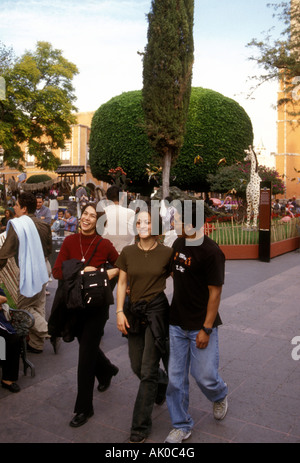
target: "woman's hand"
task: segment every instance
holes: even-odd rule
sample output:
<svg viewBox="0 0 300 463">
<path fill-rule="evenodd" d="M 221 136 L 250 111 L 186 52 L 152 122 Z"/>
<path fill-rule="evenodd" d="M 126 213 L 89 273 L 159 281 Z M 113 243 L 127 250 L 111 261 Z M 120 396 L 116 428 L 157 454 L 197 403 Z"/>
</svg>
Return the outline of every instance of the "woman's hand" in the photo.
<svg viewBox="0 0 300 463">
<path fill-rule="evenodd" d="M 117 329 L 125 335 L 128 335 L 127 328 L 130 328 L 130 326 L 126 317 L 123 311 L 119 311 L 118 313 L 117 311 Z"/>
<path fill-rule="evenodd" d="M 92 266 L 88 266 L 84 268 L 84 272 L 92 271 L 96 271 L 97 269 L 97 268 Z"/>
</svg>

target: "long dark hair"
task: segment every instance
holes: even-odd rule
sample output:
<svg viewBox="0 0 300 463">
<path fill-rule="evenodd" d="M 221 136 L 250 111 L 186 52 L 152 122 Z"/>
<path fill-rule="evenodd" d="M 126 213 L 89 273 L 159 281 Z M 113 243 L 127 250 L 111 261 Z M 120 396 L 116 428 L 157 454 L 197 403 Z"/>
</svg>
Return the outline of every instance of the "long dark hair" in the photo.
<svg viewBox="0 0 300 463">
<path fill-rule="evenodd" d="M 101 212 L 97 211 L 96 206 L 94 203 L 91 202 L 86 204 L 82 207 L 81 212 L 81 214 L 83 214 L 87 207 L 91 207 L 95 210 L 97 217 L 97 221 L 103 214 L 103 212 Z"/>
<path fill-rule="evenodd" d="M 96 204 L 91 202 L 84 205 L 81 210 L 81 214 L 83 214 L 87 207 L 91 207 L 95 210 L 97 217 L 96 226 L 96 230 L 97 234 L 102 235 L 106 224 L 106 215 L 104 210 L 100 211 L 97 211 Z M 100 221 L 99 219 L 103 216 L 105 216 L 105 218 Z"/>
<path fill-rule="evenodd" d="M 149 214 L 151 221 L 151 235 L 154 236 L 158 236 L 162 234 L 162 220 L 159 211 L 159 207 L 152 205 L 152 207 L 148 204 L 144 205 L 146 206 L 137 209 L 136 212 L 134 223 L 134 230 L 137 235 L 138 235 L 137 229 L 136 228 L 137 220 L 138 222 L 138 217 L 141 212 L 146 212 Z"/>
</svg>

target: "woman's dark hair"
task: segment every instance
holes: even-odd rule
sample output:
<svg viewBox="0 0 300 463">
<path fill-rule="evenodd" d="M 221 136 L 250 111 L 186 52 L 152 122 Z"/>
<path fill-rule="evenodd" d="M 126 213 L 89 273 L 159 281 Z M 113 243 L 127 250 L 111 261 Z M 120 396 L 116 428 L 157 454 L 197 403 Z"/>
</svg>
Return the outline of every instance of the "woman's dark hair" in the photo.
<svg viewBox="0 0 300 463">
<path fill-rule="evenodd" d="M 97 220 L 103 215 L 103 211 L 102 213 L 97 211 L 96 209 L 96 205 L 93 203 L 88 203 L 84 205 L 81 210 L 81 214 L 83 214 L 87 207 L 92 207 L 95 211 L 97 216 Z"/>
<path fill-rule="evenodd" d="M 138 215 L 142 212 L 146 212 L 150 215 L 151 221 L 151 235 L 154 236 L 158 236 L 162 234 L 162 219 L 160 215 L 160 208 L 157 206 L 152 205 L 151 207 L 149 205 L 139 208 L 136 212 L 134 223 L 134 230 L 137 235 L 137 231 L 136 226 L 138 218 Z"/>
<path fill-rule="evenodd" d="M 88 203 L 84 205 L 81 210 L 81 214 L 83 214 L 87 207 L 92 207 L 95 211 L 97 216 L 96 229 L 96 230 L 99 235 L 102 235 L 104 230 L 105 224 L 106 226 L 106 215 L 104 210 L 102 211 L 97 211 L 96 206 L 94 203 Z M 99 220 L 102 216 L 105 216 L 103 219 Z"/>
<path fill-rule="evenodd" d="M 9 213 L 10 218 L 14 218 L 15 214 L 14 210 L 11 208 L 7 208 L 6 207 L 5 212 L 8 211 Z"/>
</svg>

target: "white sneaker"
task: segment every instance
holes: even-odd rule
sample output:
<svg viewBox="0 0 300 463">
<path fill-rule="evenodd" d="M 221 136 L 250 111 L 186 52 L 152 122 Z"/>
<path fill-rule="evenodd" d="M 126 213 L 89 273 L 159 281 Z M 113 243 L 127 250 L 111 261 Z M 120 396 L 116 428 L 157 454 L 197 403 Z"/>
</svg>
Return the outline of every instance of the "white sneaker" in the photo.
<svg viewBox="0 0 300 463">
<path fill-rule="evenodd" d="M 222 420 L 225 418 L 228 408 L 228 403 L 227 396 L 225 396 L 225 398 L 223 400 L 216 402 L 213 403 L 213 410 L 214 418 L 217 420 Z"/>
<path fill-rule="evenodd" d="M 169 434 L 164 442 L 165 443 L 182 443 L 182 441 L 187 439 L 190 437 L 191 433 L 191 431 L 186 431 L 182 429 L 176 429 L 174 428 Z"/>
</svg>

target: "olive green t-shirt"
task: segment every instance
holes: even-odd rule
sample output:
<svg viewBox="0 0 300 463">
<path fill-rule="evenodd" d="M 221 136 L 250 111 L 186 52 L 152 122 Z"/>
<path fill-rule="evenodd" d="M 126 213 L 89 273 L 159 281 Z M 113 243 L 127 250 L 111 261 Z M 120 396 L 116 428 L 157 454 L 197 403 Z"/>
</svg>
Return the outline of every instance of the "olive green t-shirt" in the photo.
<svg viewBox="0 0 300 463">
<path fill-rule="evenodd" d="M 120 255 L 114 265 L 127 273 L 130 290 L 130 301 L 134 303 L 142 300 L 149 301 L 165 290 L 166 284 L 166 280 L 170 274 L 171 268 L 171 262 L 173 253 L 173 249 L 158 243 L 157 247 L 147 252 L 140 249 L 137 244 L 124 247 Z"/>
</svg>

